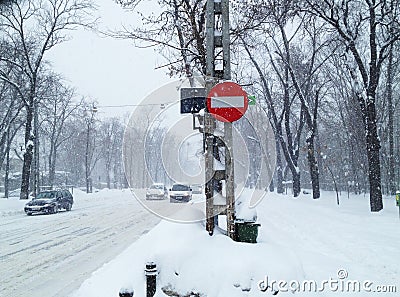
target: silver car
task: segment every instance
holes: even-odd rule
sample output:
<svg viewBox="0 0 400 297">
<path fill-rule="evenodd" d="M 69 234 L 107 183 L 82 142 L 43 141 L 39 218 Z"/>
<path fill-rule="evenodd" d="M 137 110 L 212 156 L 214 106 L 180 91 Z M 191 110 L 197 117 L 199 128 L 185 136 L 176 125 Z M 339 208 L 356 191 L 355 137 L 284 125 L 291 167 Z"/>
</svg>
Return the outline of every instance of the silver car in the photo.
<svg viewBox="0 0 400 297">
<path fill-rule="evenodd" d="M 193 184 L 191 185 L 192 193 L 195 194 L 202 194 L 203 192 L 203 186 L 200 184 Z"/>
<path fill-rule="evenodd" d="M 177 202 L 189 202 L 192 198 L 192 190 L 189 185 L 181 184 L 174 184 L 170 190 L 169 191 L 170 202 L 172 203 Z"/>
<path fill-rule="evenodd" d="M 168 194 L 167 189 L 163 183 L 155 183 L 149 187 L 146 191 L 146 198 L 147 200 L 154 199 L 166 199 Z"/>
</svg>

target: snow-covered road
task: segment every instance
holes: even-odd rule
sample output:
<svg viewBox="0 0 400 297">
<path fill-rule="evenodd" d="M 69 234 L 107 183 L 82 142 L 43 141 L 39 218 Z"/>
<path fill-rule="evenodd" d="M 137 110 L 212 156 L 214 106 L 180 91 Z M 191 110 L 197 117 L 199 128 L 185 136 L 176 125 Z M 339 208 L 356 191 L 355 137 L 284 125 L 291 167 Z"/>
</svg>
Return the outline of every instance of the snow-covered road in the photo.
<svg viewBox="0 0 400 297">
<path fill-rule="evenodd" d="M 60 212 L 54 215 L 37 215 L 29 217 L 23 213 L 23 201 L 15 201 L 15 211 L 2 212 L 0 206 L 0 296 L 27 297 L 56 297 L 66 296 L 74 290 L 97 269 L 120 253 L 142 235 L 154 227 L 160 219 L 143 208 L 128 190 L 124 191 L 115 191 L 105 190 L 88 195 L 75 190 L 75 203 L 71 212 Z"/>
</svg>

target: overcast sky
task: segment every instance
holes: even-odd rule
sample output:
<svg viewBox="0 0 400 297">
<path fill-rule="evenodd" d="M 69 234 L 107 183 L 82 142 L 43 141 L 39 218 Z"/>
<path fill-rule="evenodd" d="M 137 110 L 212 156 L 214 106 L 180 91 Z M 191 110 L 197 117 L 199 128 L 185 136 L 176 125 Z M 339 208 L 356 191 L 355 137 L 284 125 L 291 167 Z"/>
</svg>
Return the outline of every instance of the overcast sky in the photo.
<svg viewBox="0 0 400 297">
<path fill-rule="evenodd" d="M 95 99 L 99 102 L 99 112 L 102 116 L 107 115 L 122 115 L 134 107 L 116 108 L 103 108 L 100 106 L 135 104 L 140 102 L 144 97 L 155 89 L 169 81 L 163 70 L 155 70 L 154 68 L 162 63 L 162 58 L 151 49 L 139 49 L 134 47 L 132 41 L 118 40 L 110 38 L 104 38 L 93 32 L 81 28 L 71 33 L 72 39 L 57 46 L 49 51 L 47 59 L 51 61 L 54 70 L 63 75 L 70 85 L 76 87 L 78 94 Z M 99 29 L 112 28 L 117 28 L 123 24 L 134 24 L 136 18 L 134 13 L 125 11 L 112 0 L 95 0 L 100 9 L 96 13 L 101 18 Z M 144 9 L 151 11 L 154 4 L 150 0 L 145 0 L 143 5 Z"/>
</svg>

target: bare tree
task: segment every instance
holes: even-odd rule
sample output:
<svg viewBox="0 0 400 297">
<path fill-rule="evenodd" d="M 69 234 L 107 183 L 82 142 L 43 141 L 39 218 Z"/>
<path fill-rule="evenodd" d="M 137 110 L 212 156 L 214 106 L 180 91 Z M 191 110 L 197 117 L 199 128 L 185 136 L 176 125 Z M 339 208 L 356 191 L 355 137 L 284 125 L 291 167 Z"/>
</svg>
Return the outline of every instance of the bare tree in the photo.
<svg viewBox="0 0 400 297">
<path fill-rule="evenodd" d="M 377 0 L 348 0 L 342 1 L 332 0 L 322 1 L 306 0 L 308 12 L 317 16 L 331 26 L 346 45 L 353 59 L 347 61 L 354 83 L 358 101 L 362 112 L 365 129 L 366 145 L 369 169 L 370 199 L 371 211 L 376 212 L 383 208 L 381 183 L 380 152 L 381 145 L 378 135 L 377 122 L 376 95 L 383 63 L 387 59 L 391 45 L 400 38 L 400 27 L 397 13 L 400 5 L 398 0 L 381 1 Z M 364 51 L 367 45 L 368 51 Z M 364 35 L 364 31 L 369 32 Z"/>
<path fill-rule="evenodd" d="M 319 170 L 317 161 L 315 140 L 317 133 L 317 123 L 321 92 L 325 87 L 327 79 L 320 74 L 322 68 L 331 54 L 326 52 L 325 48 L 331 45 L 332 41 L 324 35 L 326 27 L 320 24 L 313 18 L 308 18 L 302 24 L 301 45 L 306 45 L 302 48 L 298 47 L 293 49 L 290 48 L 289 40 L 284 27 L 280 26 L 280 31 L 283 39 L 284 55 L 282 58 L 288 65 L 291 78 L 294 88 L 300 101 L 308 131 L 306 135 L 307 157 L 309 168 L 314 199 L 320 198 Z"/>
<path fill-rule="evenodd" d="M 313 125 L 316 126 L 316 121 L 312 120 L 306 100 L 302 95 L 302 91 L 297 81 L 291 59 L 292 51 L 290 44 L 297 36 L 300 29 L 303 25 L 302 20 L 298 20 L 299 24 L 290 36 L 287 35 L 288 23 L 295 17 L 295 12 L 291 3 L 287 2 L 281 3 L 283 5 L 277 5 L 277 1 L 262 1 L 260 10 L 257 8 L 259 12 L 268 11 L 267 15 L 264 19 L 264 23 L 258 26 L 258 31 L 264 38 L 260 40 L 251 33 L 246 30 L 247 34 L 245 35 L 249 40 L 253 39 L 252 44 L 262 43 L 262 45 L 255 48 L 262 53 L 260 59 L 263 59 L 263 55 L 267 56 L 273 72 L 276 78 L 274 89 L 276 89 L 275 94 L 273 94 L 271 83 L 267 83 L 267 78 L 259 63 L 256 59 L 255 54 L 251 52 L 249 44 L 241 35 L 242 43 L 251 61 L 255 67 L 261 79 L 263 92 L 266 99 L 268 111 L 276 137 L 280 145 L 288 167 L 291 173 L 293 181 L 293 193 L 296 198 L 300 193 L 300 171 L 298 162 L 300 150 L 299 152 L 302 130 L 307 122 L 311 130 Z M 314 158 L 312 161 L 314 171 L 315 191 L 315 198 L 319 198 L 318 169 Z M 300 107 L 294 104 L 296 97 L 301 97 L 301 102 Z M 298 119 L 298 125 L 294 124 L 296 118 Z M 280 92 L 280 99 L 275 95 Z M 294 117 L 294 113 L 298 113 L 298 117 Z M 295 84 L 294 93 L 292 85 Z M 313 133 L 309 133 L 312 137 L 313 140 Z M 280 105 L 279 109 L 276 107 Z"/>
<path fill-rule="evenodd" d="M 206 52 L 205 47 L 205 16 L 206 0 L 158 0 L 157 2 L 161 10 L 161 14 L 149 15 L 140 14 L 142 19 L 142 25 L 137 27 L 125 27 L 120 31 L 111 33 L 112 37 L 133 39 L 138 47 L 155 47 L 168 62 L 160 67 L 167 67 L 171 76 L 178 76 L 185 75 L 190 78 L 196 70 L 200 73 L 205 73 L 205 56 Z M 142 0 L 115 0 L 124 7 L 139 11 L 138 7 Z"/>
<path fill-rule="evenodd" d="M 86 190 L 88 194 L 92 192 L 93 181 L 91 175 L 93 170 L 98 162 L 102 156 L 102 152 L 99 146 L 99 138 L 96 120 L 95 117 L 97 110 L 94 103 L 85 105 L 83 112 L 84 116 L 83 118 L 85 129 L 85 159 L 84 164 L 85 170 L 85 174 Z"/>
<path fill-rule="evenodd" d="M 41 98 L 44 98 L 40 107 L 43 120 L 40 128 L 43 132 L 43 136 L 46 136 L 47 141 L 46 146 L 49 150 L 48 155 L 48 186 L 54 186 L 55 173 L 59 148 L 64 142 L 69 140 L 74 134 L 74 130 L 65 129 L 66 123 L 74 114 L 82 103 L 73 101 L 75 94 L 74 89 L 64 86 L 60 78 L 54 74 L 49 74 L 46 80 L 47 85 L 47 94 Z"/>
<path fill-rule="evenodd" d="M 16 131 L 14 131 L 15 124 L 20 121 L 21 115 L 21 111 L 23 107 L 18 97 L 18 93 L 12 88 L 4 82 L 0 84 L 0 103 L 2 107 L 0 111 L 0 168 L 1 168 L 8 152 L 9 143 L 13 141 Z"/>
<path fill-rule="evenodd" d="M 43 68 L 45 54 L 52 48 L 66 39 L 65 32 L 82 24 L 89 24 L 90 17 L 89 13 L 94 7 L 90 0 L 23 0 L 21 1 L 11 0 L 3 6 L 0 12 L 0 27 L 3 31 L 7 39 L 18 48 L 21 54 L 20 59 L 16 61 L 11 60 L 6 57 L 0 57 L 0 62 L 12 64 L 16 70 L 26 76 L 28 84 L 26 93 L 20 84 L 4 70 L 0 69 L 0 79 L 7 82 L 17 90 L 23 101 L 26 113 L 25 128 L 25 145 L 24 160 L 22 172 L 21 195 L 21 199 L 28 199 L 29 184 L 34 145 L 35 136 L 32 130 L 32 125 L 34 114 L 40 99 L 37 95 L 38 81 L 39 75 Z"/>
<path fill-rule="evenodd" d="M 290 97 L 289 82 L 289 69 L 286 64 L 281 64 L 283 69 L 279 68 L 271 54 L 269 57 L 270 61 L 282 87 L 282 92 L 281 96 L 272 93 L 270 84 L 268 84 L 266 76 L 259 63 L 255 58 L 247 42 L 243 40 L 243 45 L 249 57 L 256 69 L 262 83 L 263 93 L 267 106 L 267 110 L 271 117 L 272 126 L 279 143 L 282 149 L 283 154 L 290 170 L 292 174 L 294 196 L 297 197 L 300 193 L 300 171 L 298 167 L 299 145 L 301 132 L 304 126 L 304 116 L 302 111 L 300 109 L 299 124 L 295 129 L 297 132 L 293 136 L 292 127 L 293 116 L 292 111 L 292 105 L 293 101 Z M 279 101 L 275 99 L 279 97 L 283 99 Z M 279 106 L 278 102 L 282 104 Z"/>
<path fill-rule="evenodd" d="M 111 174 L 114 170 L 113 165 L 119 162 L 122 157 L 122 153 L 121 150 L 122 146 L 123 130 L 123 126 L 118 118 L 112 118 L 103 120 L 100 126 L 100 133 L 102 140 L 101 144 L 103 152 L 102 156 L 105 162 L 105 168 L 107 187 L 111 189 Z"/>
<path fill-rule="evenodd" d="M 66 141 L 62 142 L 58 150 L 58 154 L 56 168 L 63 171 L 68 172 L 66 183 L 78 185 L 85 185 L 85 165 L 86 133 L 85 124 L 83 118 L 83 108 L 81 105 L 65 123 L 63 128 L 68 132 L 74 135 Z"/>
<path fill-rule="evenodd" d="M 0 169 L 3 163 L 7 152 L 6 147 L 9 132 L 11 127 L 15 121 L 20 119 L 23 106 L 22 101 L 20 95 L 17 90 L 5 81 L 0 80 L 0 103 L 2 107 L 0 111 Z M 18 60 L 18 56 L 19 52 L 9 44 L 4 41 L 0 43 L 0 56 L 4 58 L 8 58 L 13 62 Z M 2 63 L 3 71 L 8 75 L 13 75 L 13 63 Z M 19 81 L 19 83 L 23 84 L 23 80 L 20 75 L 14 78 Z"/>
</svg>

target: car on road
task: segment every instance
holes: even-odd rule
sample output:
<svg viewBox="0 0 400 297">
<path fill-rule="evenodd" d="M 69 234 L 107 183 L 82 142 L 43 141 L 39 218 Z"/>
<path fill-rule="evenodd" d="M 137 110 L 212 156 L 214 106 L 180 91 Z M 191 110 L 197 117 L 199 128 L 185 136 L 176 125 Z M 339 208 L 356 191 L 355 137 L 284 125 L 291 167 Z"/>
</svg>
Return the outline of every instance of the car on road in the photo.
<svg viewBox="0 0 400 297">
<path fill-rule="evenodd" d="M 176 183 L 175 185 L 174 183 L 171 189 L 169 189 L 169 195 L 170 201 L 171 203 L 178 202 L 189 202 L 192 198 L 192 190 L 189 185 L 181 184 Z"/>
<path fill-rule="evenodd" d="M 146 191 L 146 198 L 147 200 L 154 199 L 166 199 L 168 194 L 168 192 L 166 186 L 162 183 L 155 183 L 149 187 Z"/>
<path fill-rule="evenodd" d="M 73 203 L 73 197 L 71 193 L 67 190 L 50 190 L 48 191 L 43 191 L 39 193 L 29 202 L 25 205 L 24 210 L 27 215 L 31 215 L 34 213 L 48 213 L 46 214 L 57 213 L 60 209 L 65 209 L 66 211 L 70 211 L 72 207 Z"/>
<path fill-rule="evenodd" d="M 194 194 L 202 194 L 203 192 L 203 186 L 200 184 L 193 184 L 190 186 L 192 190 L 193 195 Z"/>
</svg>

